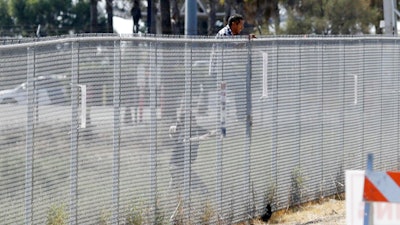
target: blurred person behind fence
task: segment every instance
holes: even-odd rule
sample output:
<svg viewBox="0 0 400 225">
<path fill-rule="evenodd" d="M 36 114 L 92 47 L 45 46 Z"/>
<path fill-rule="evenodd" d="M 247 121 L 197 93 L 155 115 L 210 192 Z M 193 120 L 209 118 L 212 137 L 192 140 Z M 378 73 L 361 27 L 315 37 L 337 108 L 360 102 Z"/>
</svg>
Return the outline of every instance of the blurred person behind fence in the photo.
<svg viewBox="0 0 400 225">
<path fill-rule="evenodd" d="M 237 73 L 241 73 L 240 69 L 243 69 L 243 64 L 237 63 L 234 62 L 236 57 L 240 58 L 240 55 L 236 56 L 235 57 L 233 49 L 244 49 L 245 45 L 229 43 L 219 43 L 213 45 L 212 53 L 210 58 L 209 71 L 210 76 L 217 77 L 217 72 L 218 68 L 221 69 L 220 74 L 222 74 L 222 81 L 226 81 L 228 96 L 233 96 L 236 108 L 236 120 L 243 121 L 246 117 L 246 109 L 239 104 L 246 102 L 246 74 L 242 74 L 238 75 Z M 244 27 L 244 23 L 245 21 L 243 16 L 239 14 L 235 14 L 229 17 L 227 25 L 218 31 L 215 38 L 219 39 L 228 38 L 232 38 L 235 36 L 240 35 Z M 256 38 L 254 34 L 249 34 L 247 38 L 251 39 Z"/>
<path fill-rule="evenodd" d="M 184 167 L 185 145 L 188 141 L 190 148 L 190 162 L 189 160 L 190 166 L 194 163 L 197 158 L 198 154 L 198 150 L 200 146 L 200 141 L 208 139 L 210 137 L 215 136 L 216 132 L 214 131 L 209 131 L 201 126 L 197 122 L 196 117 L 193 113 L 189 111 L 187 115 L 183 110 L 179 110 L 179 115 L 177 116 L 177 120 L 174 124 L 170 126 L 169 131 L 169 135 L 173 142 L 173 147 L 169 165 L 170 167 L 170 172 L 171 176 L 170 187 L 179 191 L 182 189 L 184 174 Z M 191 178 L 192 188 L 197 190 L 203 193 L 207 193 L 207 188 L 195 171 L 191 168 Z M 189 137 L 185 140 L 185 119 L 186 115 L 190 117 Z"/>
<path fill-rule="evenodd" d="M 139 31 L 139 20 L 140 20 L 142 16 L 140 6 L 139 0 L 134 0 L 133 6 L 131 10 L 132 20 L 133 18 L 133 33 L 138 33 Z"/>
</svg>

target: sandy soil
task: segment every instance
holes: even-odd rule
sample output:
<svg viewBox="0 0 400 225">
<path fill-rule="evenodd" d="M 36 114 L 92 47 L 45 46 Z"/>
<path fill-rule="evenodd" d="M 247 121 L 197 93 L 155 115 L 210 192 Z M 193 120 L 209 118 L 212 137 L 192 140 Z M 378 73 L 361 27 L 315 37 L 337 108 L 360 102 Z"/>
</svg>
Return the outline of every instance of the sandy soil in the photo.
<svg viewBox="0 0 400 225">
<path fill-rule="evenodd" d="M 281 210 L 277 212 L 274 212 L 270 220 L 266 224 L 262 221 L 258 220 L 253 221 L 254 225 L 276 224 L 285 225 L 346 225 L 345 212 L 345 200 L 328 199 L 321 202 L 313 203 L 308 203 L 298 207 L 285 210 Z"/>
</svg>

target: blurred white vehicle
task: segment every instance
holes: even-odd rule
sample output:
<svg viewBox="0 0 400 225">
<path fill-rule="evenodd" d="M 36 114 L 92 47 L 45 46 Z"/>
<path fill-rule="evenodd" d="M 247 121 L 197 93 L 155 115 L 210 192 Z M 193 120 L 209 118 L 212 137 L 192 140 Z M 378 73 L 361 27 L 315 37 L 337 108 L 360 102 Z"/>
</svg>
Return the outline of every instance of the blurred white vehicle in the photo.
<svg viewBox="0 0 400 225">
<path fill-rule="evenodd" d="M 36 100 L 39 105 L 49 105 L 53 104 L 64 105 L 68 103 L 69 99 L 67 95 L 68 90 L 63 81 L 59 79 L 43 76 L 39 77 L 35 78 Z M 23 105 L 28 103 L 28 97 L 27 86 L 26 81 L 12 89 L 4 90 L 0 91 L 0 104 L 14 104 Z"/>
</svg>

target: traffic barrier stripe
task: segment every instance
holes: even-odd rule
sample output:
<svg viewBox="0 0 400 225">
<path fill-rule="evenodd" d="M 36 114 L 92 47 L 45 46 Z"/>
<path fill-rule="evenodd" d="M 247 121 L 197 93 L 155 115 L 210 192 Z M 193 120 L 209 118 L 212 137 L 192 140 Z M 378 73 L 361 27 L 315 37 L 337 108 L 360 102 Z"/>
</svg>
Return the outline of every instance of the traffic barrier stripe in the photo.
<svg viewBox="0 0 400 225">
<path fill-rule="evenodd" d="M 400 185 L 400 172 L 387 172 L 387 173 L 393 180 L 399 187 Z"/>
<path fill-rule="evenodd" d="M 365 177 L 364 186 L 364 200 L 367 201 L 378 201 L 387 202 L 387 199 L 383 196 L 379 190 L 375 188 L 375 186 L 371 183 L 367 177 Z"/>
<path fill-rule="evenodd" d="M 363 195 L 364 201 L 368 201 L 373 202 L 373 201 L 382 202 L 395 202 L 400 203 L 400 172 L 381 172 L 367 171 L 365 176 L 364 185 L 364 191 Z"/>
</svg>

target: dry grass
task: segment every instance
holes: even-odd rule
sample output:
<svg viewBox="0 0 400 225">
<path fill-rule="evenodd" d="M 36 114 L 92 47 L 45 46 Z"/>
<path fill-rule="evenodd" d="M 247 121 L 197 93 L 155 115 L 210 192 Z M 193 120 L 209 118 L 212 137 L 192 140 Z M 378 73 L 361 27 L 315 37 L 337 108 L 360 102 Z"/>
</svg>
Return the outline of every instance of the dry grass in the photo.
<svg viewBox="0 0 400 225">
<path fill-rule="evenodd" d="M 303 204 L 299 206 L 281 210 L 273 213 L 271 219 L 266 223 L 258 219 L 251 221 L 252 225 L 278 224 L 283 225 L 304 225 L 308 224 L 319 225 L 345 225 L 345 202 L 343 197 L 338 199 L 332 198 L 324 199 L 319 201 L 311 202 Z M 242 223 L 238 225 L 244 225 L 249 223 Z"/>
</svg>

